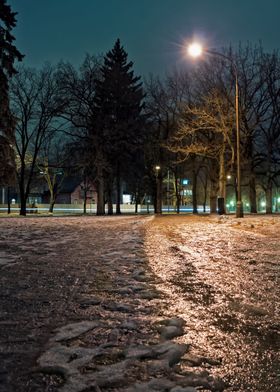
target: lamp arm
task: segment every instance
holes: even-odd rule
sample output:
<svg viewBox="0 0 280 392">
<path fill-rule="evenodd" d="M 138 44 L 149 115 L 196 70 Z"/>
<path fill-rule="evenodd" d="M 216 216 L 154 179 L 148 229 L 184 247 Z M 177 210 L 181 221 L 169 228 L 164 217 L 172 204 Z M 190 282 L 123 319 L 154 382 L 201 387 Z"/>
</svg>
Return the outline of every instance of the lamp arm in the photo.
<svg viewBox="0 0 280 392">
<path fill-rule="evenodd" d="M 237 67 L 234 61 L 229 56 L 225 55 L 222 53 L 212 50 L 205 49 L 205 52 L 211 55 L 220 57 L 225 59 L 230 62 L 234 69 L 235 77 L 237 81 L 238 79 L 238 74 Z"/>
</svg>

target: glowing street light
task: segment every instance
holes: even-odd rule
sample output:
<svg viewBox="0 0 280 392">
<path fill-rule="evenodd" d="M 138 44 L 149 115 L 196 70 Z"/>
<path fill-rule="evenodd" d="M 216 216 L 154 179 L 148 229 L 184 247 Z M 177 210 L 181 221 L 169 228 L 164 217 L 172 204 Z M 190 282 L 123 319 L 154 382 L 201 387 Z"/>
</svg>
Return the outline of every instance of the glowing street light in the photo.
<svg viewBox="0 0 280 392">
<path fill-rule="evenodd" d="M 156 176 L 156 212 L 157 214 L 161 214 L 162 212 L 162 196 L 161 181 L 159 177 L 159 173 L 161 169 L 162 168 L 158 165 L 157 164 L 154 168 Z"/>
<path fill-rule="evenodd" d="M 215 56 L 221 57 L 225 59 L 230 62 L 231 66 L 233 67 L 235 78 L 235 109 L 236 131 L 236 145 L 237 167 L 237 194 L 236 213 L 236 217 L 239 218 L 244 216 L 243 211 L 243 205 L 241 195 L 241 176 L 240 153 L 240 139 L 239 116 L 239 95 L 238 74 L 237 67 L 233 60 L 229 57 L 221 53 L 203 48 L 201 44 L 197 43 L 191 43 L 187 49 L 187 53 L 191 56 L 195 58 L 200 56 L 204 53 Z"/>
<path fill-rule="evenodd" d="M 203 50 L 202 46 L 198 43 L 193 43 L 189 45 L 187 49 L 189 55 L 193 57 L 198 57 L 202 55 L 203 51 Z"/>
</svg>

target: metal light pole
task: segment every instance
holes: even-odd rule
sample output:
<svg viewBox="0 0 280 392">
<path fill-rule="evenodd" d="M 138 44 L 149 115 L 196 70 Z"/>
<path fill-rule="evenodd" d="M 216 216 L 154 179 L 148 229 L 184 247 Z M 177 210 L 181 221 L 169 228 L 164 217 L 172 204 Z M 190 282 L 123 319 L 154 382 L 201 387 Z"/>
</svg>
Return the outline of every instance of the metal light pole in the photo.
<svg viewBox="0 0 280 392">
<path fill-rule="evenodd" d="M 239 117 L 239 94 L 238 75 L 237 70 L 235 65 L 234 64 L 235 72 L 235 92 L 236 97 L 235 101 L 236 117 L 236 144 L 237 166 L 237 195 L 236 214 L 236 218 L 240 218 L 244 216 L 243 210 L 243 206 L 241 192 L 241 173 L 240 152 L 240 138 Z"/>
<path fill-rule="evenodd" d="M 157 214 L 161 214 L 162 212 L 162 205 L 161 188 L 161 182 L 159 176 L 159 172 L 161 168 L 158 164 L 156 167 L 155 165 L 156 181 L 156 212 Z"/>
<path fill-rule="evenodd" d="M 236 213 L 236 217 L 240 218 L 244 216 L 243 209 L 243 205 L 241 193 L 241 174 L 240 151 L 240 138 L 239 115 L 239 91 L 238 76 L 238 72 L 237 67 L 234 61 L 229 57 L 221 53 L 211 50 L 203 49 L 201 45 L 197 43 L 194 43 L 188 47 L 188 53 L 193 57 L 199 57 L 204 52 L 214 56 L 218 56 L 223 58 L 230 62 L 231 66 L 233 67 L 235 79 L 235 109 L 236 131 L 236 152 L 237 174 L 237 194 Z"/>
</svg>

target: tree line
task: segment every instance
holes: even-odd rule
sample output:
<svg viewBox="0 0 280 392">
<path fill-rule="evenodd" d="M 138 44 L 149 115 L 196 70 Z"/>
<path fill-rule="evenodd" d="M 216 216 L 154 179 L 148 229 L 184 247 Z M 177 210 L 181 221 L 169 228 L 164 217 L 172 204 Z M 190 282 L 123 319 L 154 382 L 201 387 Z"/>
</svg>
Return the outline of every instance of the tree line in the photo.
<svg viewBox="0 0 280 392">
<path fill-rule="evenodd" d="M 187 177 L 191 180 L 193 213 L 198 212 L 198 204 L 210 204 L 210 212 L 217 212 L 217 197 L 226 200 L 226 191 L 236 194 L 235 78 L 233 63 L 238 72 L 240 112 L 242 193 L 248 202 L 252 213 L 257 212 L 258 195 L 261 191 L 265 196 L 267 213 L 272 213 L 273 201 L 278 189 L 280 164 L 279 155 L 280 129 L 279 123 L 280 75 L 280 60 L 277 52 L 266 53 L 260 45 L 242 44 L 236 49 L 224 48 L 222 52 L 233 62 L 210 56 L 184 69 L 174 71 L 162 78 L 151 76 L 144 81 L 133 73 L 133 65 L 119 39 L 105 56 L 87 54 L 78 69 L 71 64 L 63 61 L 56 65 L 45 64 L 41 69 L 32 69 L 23 65 L 15 66 L 15 61 L 23 61 L 23 56 L 14 45 L 14 37 L 10 34 L 16 23 L 16 16 L 4 0 L 0 0 L 0 89 L 1 93 L 0 110 L 0 186 L 17 185 L 20 195 L 20 215 L 26 215 L 27 202 L 32 186 L 41 174 L 49 187 L 51 212 L 64 179 L 71 174 L 76 173 L 83 179 L 85 200 L 90 183 L 94 183 L 97 191 L 97 214 L 103 215 L 107 203 L 109 215 L 113 213 L 113 194 L 116 194 L 116 213 L 120 213 L 122 183 L 125 182 L 137 205 L 147 195 L 152 196 L 156 212 L 160 212 L 163 197 L 162 190 L 168 178 L 168 197 L 172 196 L 178 212 L 182 201 L 181 179 Z"/>
</svg>

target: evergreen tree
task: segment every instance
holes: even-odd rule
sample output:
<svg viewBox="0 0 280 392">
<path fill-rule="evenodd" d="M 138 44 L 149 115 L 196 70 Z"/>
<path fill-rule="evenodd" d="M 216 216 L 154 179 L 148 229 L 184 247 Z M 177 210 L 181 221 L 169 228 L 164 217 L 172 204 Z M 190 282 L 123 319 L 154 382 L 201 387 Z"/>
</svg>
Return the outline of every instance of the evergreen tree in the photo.
<svg viewBox="0 0 280 392">
<path fill-rule="evenodd" d="M 13 148 L 14 138 L 14 121 L 9 108 L 8 81 L 11 76 L 16 73 L 14 66 L 15 59 L 21 61 L 23 57 L 21 54 L 13 44 L 14 38 L 11 33 L 12 28 L 16 27 L 16 21 L 15 17 L 16 13 L 12 12 L 10 6 L 6 4 L 6 0 L 0 0 L 0 185 L 9 185 L 13 182 L 15 171 L 15 165 Z"/>
<path fill-rule="evenodd" d="M 116 213 L 120 213 L 121 193 L 121 180 L 124 180 L 133 165 L 135 155 L 139 150 L 143 144 L 143 128 L 141 112 L 143 106 L 142 101 L 144 96 L 140 77 L 135 77 L 132 69 L 133 63 L 127 60 L 127 54 L 121 45 L 118 38 L 112 50 L 108 52 L 104 58 L 104 63 L 101 69 L 101 79 L 96 81 L 96 93 L 94 101 L 95 107 L 95 125 L 97 133 L 101 136 L 100 140 L 102 145 L 102 149 L 110 168 L 110 175 L 116 180 L 117 198 L 117 206 Z"/>
</svg>

